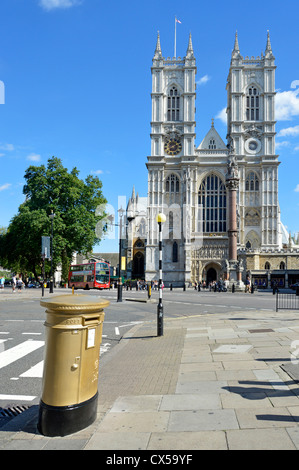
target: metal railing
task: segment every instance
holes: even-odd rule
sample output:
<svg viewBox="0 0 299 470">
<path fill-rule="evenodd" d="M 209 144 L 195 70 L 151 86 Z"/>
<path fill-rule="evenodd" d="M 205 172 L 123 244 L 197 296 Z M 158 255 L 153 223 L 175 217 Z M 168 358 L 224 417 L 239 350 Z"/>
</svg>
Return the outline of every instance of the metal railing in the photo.
<svg viewBox="0 0 299 470">
<path fill-rule="evenodd" d="M 279 292 L 279 290 L 277 290 L 276 297 L 276 312 L 283 309 L 288 310 L 299 310 L 299 291 L 297 292 L 291 293 L 287 293 Z"/>
</svg>

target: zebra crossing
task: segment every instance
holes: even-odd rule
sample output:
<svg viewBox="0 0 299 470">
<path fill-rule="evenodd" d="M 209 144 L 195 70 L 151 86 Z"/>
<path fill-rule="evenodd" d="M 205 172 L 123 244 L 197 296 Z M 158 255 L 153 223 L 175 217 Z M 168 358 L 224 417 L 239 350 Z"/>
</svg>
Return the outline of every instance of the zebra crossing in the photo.
<svg viewBox="0 0 299 470">
<path fill-rule="evenodd" d="M 44 341 L 27 340 L 15 346 L 3 351 L 0 354 L 0 369 L 1 369 L 12 363 L 45 345 Z M 2 344 L 8 340 L 0 340 Z"/>
<path fill-rule="evenodd" d="M 42 381 L 44 365 L 45 336 L 44 321 L 35 305 L 28 310 L 24 309 L 24 317 L 11 303 L 7 309 L 6 307 L 7 312 L 2 316 L 0 310 L 0 410 L 8 407 L 21 405 L 28 406 L 38 404 L 42 393 Z M 106 355 L 121 339 L 124 332 L 141 322 L 119 320 L 119 319 L 110 318 L 105 319 L 100 350 L 100 356 Z M 29 319 L 27 315 L 29 311 L 31 315 Z"/>
<path fill-rule="evenodd" d="M 13 347 L 9 347 L 10 342 L 8 338 L 0 338 L 0 409 L 4 402 L 12 402 L 17 403 L 22 402 L 27 403 L 39 399 L 39 396 L 29 392 L 37 389 L 36 382 L 33 388 L 28 380 L 22 385 L 27 388 L 20 393 L 4 393 L 8 390 L 20 390 L 22 386 L 18 387 L 9 385 L 13 382 L 22 381 L 21 379 L 28 379 L 40 380 L 39 387 L 41 389 L 41 381 L 43 374 L 44 361 L 40 360 L 28 368 L 28 358 L 31 353 L 38 351 L 39 358 L 43 357 L 44 351 L 45 341 L 41 340 L 29 339 L 22 341 Z M 109 342 L 105 342 L 105 335 L 103 335 L 103 341 L 100 350 L 100 356 L 109 351 L 111 345 Z M 23 371 L 17 375 L 13 374 L 13 371 L 20 369 L 24 363 Z M 5 371 L 8 366 L 13 366 L 9 369 L 11 376 L 4 373 Z M 8 334 L 8 332 L 0 332 L 0 335 Z M 15 365 L 19 367 L 13 367 Z"/>
<path fill-rule="evenodd" d="M 21 340 L 18 344 L 9 348 L 12 338 L 0 338 L 0 375 L 1 379 L 0 386 L 0 399 L 1 405 L 3 402 L 16 403 L 23 402 L 28 403 L 32 402 L 39 397 L 31 392 L 36 387 L 31 387 L 28 381 L 22 386 L 16 386 L 16 382 L 20 380 L 23 377 L 36 379 L 42 377 L 42 361 L 35 365 L 28 368 L 28 363 L 25 359 L 37 350 L 41 356 L 45 342 L 41 340 L 26 339 L 25 341 Z M 14 365 L 24 364 L 24 370 L 17 376 L 10 376 L 12 371 L 19 370 L 19 367 L 15 368 Z M 8 334 L 8 332 L 0 332 L 1 336 L 6 333 Z M 6 371 L 7 367 L 10 370 L 8 375 Z M 11 385 L 13 381 L 15 385 Z"/>
</svg>

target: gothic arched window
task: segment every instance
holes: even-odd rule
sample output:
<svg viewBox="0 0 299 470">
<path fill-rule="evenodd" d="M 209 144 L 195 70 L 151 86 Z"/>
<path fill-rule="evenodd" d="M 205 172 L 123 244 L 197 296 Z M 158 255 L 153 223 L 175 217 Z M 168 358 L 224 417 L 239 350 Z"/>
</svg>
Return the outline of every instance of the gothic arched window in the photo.
<svg viewBox="0 0 299 470">
<path fill-rule="evenodd" d="M 169 91 L 167 99 L 167 121 L 179 121 L 180 117 L 180 97 L 178 91 L 176 87 L 172 87 Z"/>
<path fill-rule="evenodd" d="M 166 192 L 174 193 L 178 193 L 179 191 L 179 180 L 177 176 L 173 174 L 172 174 L 166 179 L 166 183 L 165 188 Z"/>
<path fill-rule="evenodd" d="M 211 138 L 209 142 L 209 149 L 216 149 L 216 143 L 214 138 Z"/>
<path fill-rule="evenodd" d="M 198 228 L 204 232 L 226 232 L 226 189 L 224 184 L 220 177 L 212 173 L 207 176 L 202 182 L 199 188 L 198 197 L 198 203 L 201 207 L 202 213 L 201 221 L 203 226 Z"/>
<path fill-rule="evenodd" d="M 267 261 L 265 264 L 265 268 L 266 270 L 270 270 L 270 263 Z"/>
<path fill-rule="evenodd" d="M 260 98 L 258 89 L 254 86 L 250 86 L 248 90 L 246 96 L 246 120 L 251 121 L 256 121 L 260 120 Z"/>
<path fill-rule="evenodd" d="M 245 190 L 248 191 L 258 191 L 259 189 L 259 180 L 255 172 L 251 172 L 247 175 L 245 183 Z"/>
</svg>

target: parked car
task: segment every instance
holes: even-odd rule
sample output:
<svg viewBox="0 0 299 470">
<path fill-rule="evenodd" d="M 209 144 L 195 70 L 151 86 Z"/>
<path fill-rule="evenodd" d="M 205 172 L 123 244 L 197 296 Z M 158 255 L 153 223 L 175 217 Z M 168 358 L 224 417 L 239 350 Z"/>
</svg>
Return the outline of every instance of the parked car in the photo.
<svg viewBox="0 0 299 470">
<path fill-rule="evenodd" d="M 34 281 L 30 281 L 27 286 L 27 288 L 40 288 L 41 286 L 42 285 L 38 282 Z"/>
<path fill-rule="evenodd" d="M 299 289 L 299 282 L 292 284 L 290 286 L 291 289 L 296 290 L 298 287 Z"/>
</svg>

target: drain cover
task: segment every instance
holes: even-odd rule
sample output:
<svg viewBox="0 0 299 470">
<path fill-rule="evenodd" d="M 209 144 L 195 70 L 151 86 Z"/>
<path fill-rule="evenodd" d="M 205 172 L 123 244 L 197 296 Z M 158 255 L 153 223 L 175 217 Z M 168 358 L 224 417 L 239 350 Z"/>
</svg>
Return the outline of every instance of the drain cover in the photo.
<svg viewBox="0 0 299 470">
<path fill-rule="evenodd" d="M 4 425 L 6 422 L 22 413 L 24 411 L 25 411 L 30 408 L 30 405 L 13 405 L 7 408 L 1 408 L 0 406 L 0 426 Z"/>
</svg>

